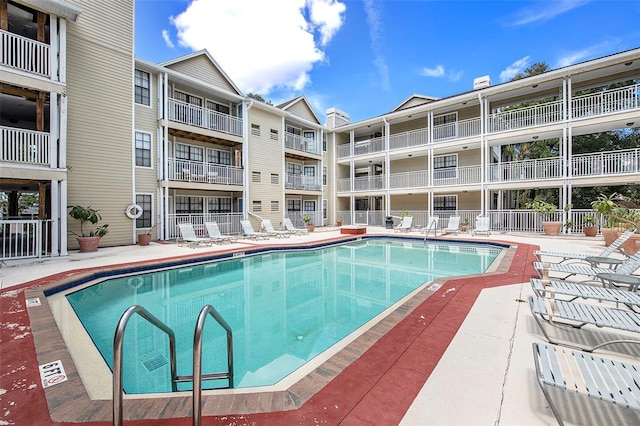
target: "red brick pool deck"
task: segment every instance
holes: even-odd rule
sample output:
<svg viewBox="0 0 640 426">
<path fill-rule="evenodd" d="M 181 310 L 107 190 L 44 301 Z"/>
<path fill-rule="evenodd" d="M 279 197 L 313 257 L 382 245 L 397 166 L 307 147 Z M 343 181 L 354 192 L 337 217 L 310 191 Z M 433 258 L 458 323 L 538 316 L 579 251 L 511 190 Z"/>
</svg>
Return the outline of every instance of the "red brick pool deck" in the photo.
<svg viewBox="0 0 640 426">
<path fill-rule="evenodd" d="M 445 280 L 440 288 L 424 301 L 402 313 L 406 316 L 381 336 L 353 361 L 343 362 L 345 366 L 335 377 L 296 408 L 284 402 L 264 401 L 264 405 L 284 407 L 279 411 L 273 412 L 204 416 L 203 425 L 267 425 L 322 424 L 337 425 L 398 424 L 433 371 L 482 290 L 488 288 L 526 282 L 537 275 L 532 264 L 534 260 L 533 252 L 538 246 L 518 243 L 507 259 L 502 260 L 502 267 L 495 272 L 469 277 Z M 25 291 L 53 282 L 99 268 L 87 268 L 54 275 L 0 291 L 0 411 L 3 425 L 69 425 L 73 424 L 110 425 L 111 421 L 98 421 L 79 423 L 52 421 L 44 390 L 41 386 L 35 345 L 25 300 Z M 191 417 L 161 419 L 127 420 L 127 410 L 125 405 L 125 424 L 130 425 L 192 425 Z M 170 414 L 174 408 L 170 401 L 156 409 Z M 75 410 L 72 402 L 55 408 Z"/>
</svg>

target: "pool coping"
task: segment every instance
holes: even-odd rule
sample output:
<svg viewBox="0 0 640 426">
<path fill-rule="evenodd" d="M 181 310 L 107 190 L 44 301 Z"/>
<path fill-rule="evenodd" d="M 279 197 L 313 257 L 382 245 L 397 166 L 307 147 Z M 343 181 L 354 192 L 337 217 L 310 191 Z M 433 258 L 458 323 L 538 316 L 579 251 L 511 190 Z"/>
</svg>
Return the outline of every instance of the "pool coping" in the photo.
<svg viewBox="0 0 640 426">
<path fill-rule="evenodd" d="M 47 304 L 45 293 L 51 292 L 54 287 L 69 287 L 70 283 L 85 279 L 89 280 L 120 269 L 130 271 L 174 261 L 181 264 L 185 262 L 202 262 L 212 255 L 191 255 L 114 265 L 76 270 L 41 280 L 49 283 L 24 290 L 25 299 L 41 297 L 42 307 L 28 309 L 39 364 L 60 359 L 65 367 L 68 378 L 66 382 L 44 389 L 52 421 L 111 421 L 112 401 L 90 400 Z M 359 359 L 394 328 L 402 322 L 419 306 L 436 292 L 425 288 L 404 303 L 310 373 L 284 391 L 256 392 L 246 393 L 239 389 L 228 391 L 223 395 L 203 395 L 202 412 L 204 416 L 219 416 L 280 413 L 300 409 Z M 124 411 L 126 419 L 146 419 L 183 418 L 191 415 L 191 392 L 169 398 L 127 397 L 124 402 Z M 510 245 L 505 251 L 505 255 L 496 270 L 490 273 L 435 280 L 443 286 L 437 292 L 450 291 L 451 287 L 443 284 L 479 277 L 497 276 L 508 274 L 518 246 Z M 288 250 L 293 246 L 307 249 L 361 239 L 339 237 L 308 244 L 265 246 L 241 250 L 232 250 L 212 257 L 232 257 L 234 252 L 241 251 L 255 253 L 273 250 Z M 361 238 L 389 238 L 423 240 L 423 238 L 370 234 Z M 479 241 L 450 240 L 437 238 L 428 240 L 439 242 L 471 243 L 477 245 Z M 497 241 L 485 240 L 484 243 L 505 247 L 509 245 Z M 371 379 L 378 374 L 372 372 Z"/>
</svg>

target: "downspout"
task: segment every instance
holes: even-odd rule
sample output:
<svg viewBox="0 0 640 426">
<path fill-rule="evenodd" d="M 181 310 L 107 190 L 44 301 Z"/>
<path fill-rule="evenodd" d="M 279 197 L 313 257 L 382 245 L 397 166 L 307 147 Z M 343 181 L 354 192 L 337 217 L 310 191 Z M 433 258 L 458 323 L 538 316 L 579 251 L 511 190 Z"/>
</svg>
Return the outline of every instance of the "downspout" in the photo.
<svg viewBox="0 0 640 426">
<path fill-rule="evenodd" d="M 243 148 L 242 163 L 244 180 L 245 184 L 243 186 L 243 206 L 242 219 L 248 219 L 247 213 L 249 205 L 249 197 L 250 193 L 249 188 L 249 182 L 248 167 L 245 167 L 249 159 L 249 126 L 248 119 L 249 111 L 254 104 L 254 100 L 251 98 L 247 106 L 246 110 L 243 110 L 243 140 L 244 138 Z"/>
<path fill-rule="evenodd" d="M 480 215 L 484 215 L 487 209 L 486 208 L 486 185 L 485 181 L 486 173 L 485 168 L 487 167 L 486 156 L 486 111 L 485 104 L 486 100 L 483 101 L 480 91 L 477 95 L 479 100 L 481 124 L 481 134 L 480 132 L 481 140 L 481 192 L 480 190 L 481 198 L 481 208 Z"/>
<path fill-rule="evenodd" d="M 390 216 L 390 168 L 389 145 L 389 124 L 386 117 L 384 115 L 382 118 L 385 125 L 385 131 L 384 135 L 385 141 L 385 165 L 384 169 L 385 177 L 386 198 L 385 209 L 385 216 Z"/>
<path fill-rule="evenodd" d="M 168 116 L 168 74 L 163 72 L 162 76 L 163 84 L 161 101 L 162 99 L 162 108 L 161 117 L 162 128 L 160 129 L 163 135 L 163 148 L 160 157 L 163 168 L 163 176 L 164 186 L 163 190 L 164 196 L 162 201 L 163 207 L 162 215 L 163 221 L 162 231 L 160 237 L 164 240 L 168 239 L 169 211 L 169 166 L 168 162 L 169 156 L 168 125 L 167 126 Z"/>
<path fill-rule="evenodd" d="M 433 215 L 434 171 L 433 144 L 432 146 L 433 139 L 432 135 L 433 129 L 433 111 L 429 110 L 427 114 L 427 138 L 428 154 L 427 158 L 428 160 L 427 169 L 429 172 L 427 174 L 428 182 L 427 180 L 428 195 L 427 218 Z"/>
</svg>

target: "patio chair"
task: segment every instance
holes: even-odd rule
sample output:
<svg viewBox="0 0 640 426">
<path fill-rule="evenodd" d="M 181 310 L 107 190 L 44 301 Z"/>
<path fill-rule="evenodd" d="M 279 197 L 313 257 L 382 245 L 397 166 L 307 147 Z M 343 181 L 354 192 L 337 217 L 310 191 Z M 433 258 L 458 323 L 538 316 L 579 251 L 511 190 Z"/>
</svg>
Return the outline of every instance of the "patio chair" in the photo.
<svg viewBox="0 0 640 426">
<path fill-rule="evenodd" d="M 432 229 L 434 233 L 434 237 L 437 236 L 437 231 L 439 220 L 439 216 L 430 216 L 428 219 L 428 223 L 426 227 L 423 228 L 425 232 L 425 240 L 428 236 Z"/>
<path fill-rule="evenodd" d="M 247 238 L 256 240 L 261 239 L 268 239 L 270 234 L 254 231 L 254 230 L 249 220 L 241 220 L 240 222 L 243 232 L 244 236 Z"/>
<path fill-rule="evenodd" d="M 296 228 L 291 221 L 290 218 L 284 218 L 283 220 L 283 224 L 286 230 L 295 235 L 304 235 L 308 234 L 308 230 L 304 228 Z"/>
<path fill-rule="evenodd" d="M 490 218 L 487 216 L 478 216 L 476 219 L 475 227 L 472 232 L 472 236 L 474 236 L 478 233 L 486 233 L 488 237 L 489 235 L 490 237 Z"/>
<path fill-rule="evenodd" d="M 608 333 L 599 334 L 604 337 L 602 341 L 592 346 L 588 346 L 573 342 L 557 339 L 548 333 L 544 323 L 554 327 L 563 326 L 575 329 L 583 329 L 587 324 L 599 328 L 606 328 L 633 333 L 640 333 L 640 314 L 634 311 L 583 303 L 574 302 L 552 298 L 544 298 L 537 296 L 529 296 L 529 305 L 532 314 L 546 340 L 550 343 L 568 346 L 591 352 L 604 346 L 619 343 L 629 343 L 640 344 L 640 336 L 636 339 L 630 339 L 628 335 L 620 336 L 613 336 Z M 592 341 L 598 336 L 592 335 L 588 340 Z"/>
<path fill-rule="evenodd" d="M 284 237 L 288 238 L 291 236 L 291 232 L 290 232 L 286 230 L 276 230 L 273 225 L 270 219 L 263 219 L 262 222 L 262 226 L 268 235 L 272 236 L 276 236 L 274 237 L 280 238 Z"/>
<path fill-rule="evenodd" d="M 631 274 L 640 268 L 640 250 L 633 255 L 623 261 L 619 259 L 609 258 L 597 258 L 602 263 L 606 263 L 607 259 L 615 260 L 618 264 L 616 269 L 573 264 L 538 262 L 534 262 L 534 267 L 539 274 L 540 278 L 548 280 L 551 272 L 561 273 L 566 275 L 559 278 L 566 279 L 575 275 L 579 275 L 595 277 L 599 274 L 615 272 L 617 274 Z M 587 261 L 589 258 L 585 258 Z"/>
<path fill-rule="evenodd" d="M 209 238 L 210 238 L 215 242 L 219 242 L 221 243 L 225 241 L 232 242 L 237 241 L 237 237 L 232 235 L 226 235 L 222 234 L 217 223 L 218 222 L 205 222 L 205 226 L 207 230 Z"/>
<path fill-rule="evenodd" d="M 450 233 L 454 233 L 458 235 L 460 231 L 460 216 L 450 216 L 449 219 L 447 227 L 442 230 L 443 232 Z"/>
<path fill-rule="evenodd" d="M 195 232 L 193 225 L 190 223 L 183 223 L 178 225 L 180 232 L 181 236 L 177 238 L 178 245 L 181 246 L 185 244 L 192 248 L 194 248 L 200 244 L 204 244 L 208 246 L 212 246 L 212 241 L 210 238 L 202 237 L 198 237 Z"/>
<path fill-rule="evenodd" d="M 640 294 L 631 291 L 577 283 L 569 281 L 559 280 L 544 280 L 532 278 L 530 281 L 531 286 L 535 294 L 540 297 L 549 297 L 554 298 L 559 295 L 568 297 L 568 301 L 573 301 L 579 298 L 595 300 L 602 302 L 609 302 L 627 305 L 631 310 L 634 307 L 640 307 Z"/>
<path fill-rule="evenodd" d="M 557 263 L 562 263 L 566 261 L 584 261 L 586 257 L 594 256 L 603 257 L 610 257 L 614 252 L 618 251 L 625 256 L 629 256 L 625 252 L 620 249 L 623 243 L 629 239 L 636 231 L 635 229 L 630 229 L 621 234 L 612 244 L 599 254 L 595 255 L 591 255 L 579 253 L 575 253 L 539 250 L 534 251 L 534 256 L 540 261 L 542 261 L 542 256 L 553 257 L 559 257 L 563 259 Z"/>
<path fill-rule="evenodd" d="M 404 216 L 398 226 L 394 228 L 394 231 L 397 232 L 406 231 L 410 231 L 412 227 L 413 217 L 411 216 Z"/>
<path fill-rule="evenodd" d="M 547 391 L 546 385 L 569 391 L 634 410 L 640 411 L 640 366 L 620 361 L 598 357 L 594 355 L 550 345 L 539 343 L 532 343 L 534 362 L 537 380 L 546 399 L 557 421 L 561 426 L 564 424 L 557 408 Z"/>
</svg>

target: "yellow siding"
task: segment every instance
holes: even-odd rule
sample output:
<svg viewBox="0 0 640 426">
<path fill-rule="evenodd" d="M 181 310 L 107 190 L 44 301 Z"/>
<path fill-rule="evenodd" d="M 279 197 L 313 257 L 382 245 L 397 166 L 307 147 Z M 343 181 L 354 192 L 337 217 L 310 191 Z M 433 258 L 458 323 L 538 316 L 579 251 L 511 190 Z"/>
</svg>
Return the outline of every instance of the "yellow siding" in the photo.
<svg viewBox="0 0 640 426">
<path fill-rule="evenodd" d="M 301 100 L 294 104 L 294 105 L 287 109 L 287 111 L 296 116 L 304 119 L 311 122 L 318 123 L 317 119 L 313 113 L 313 111 L 309 108 L 307 103 Z"/>
<path fill-rule="evenodd" d="M 390 125 L 390 134 L 393 135 L 399 133 L 420 129 L 424 129 L 428 127 L 428 122 L 426 117 L 420 117 L 422 118 L 395 124 Z"/>
<path fill-rule="evenodd" d="M 233 86 L 209 59 L 206 55 L 203 54 L 187 60 L 167 66 L 167 68 L 171 69 L 223 89 L 235 93 L 237 93 Z"/>
<path fill-rule="evenodd" d="M 133 68 L 133 1 L 101 2 L 74 0 L 84 11 L 77 23 L 69 23 L 67 36 L 68 126 L 68 204 L 90 206 L 99 210 L 102 216 L 102 224 L 109 224 L 109 233 L 100 243 L 104 245 L 132 244 L 132 222 L 124 213 L 126 206 L 132 202 L 132 120 L 133 90 L 132 86 Z M 69 218 L 69 229 L 77 232 L 79 228 L 77 221 Z M 69 248 L 78 247 L 75 238 L 69 238 Z"/>
</svg>

